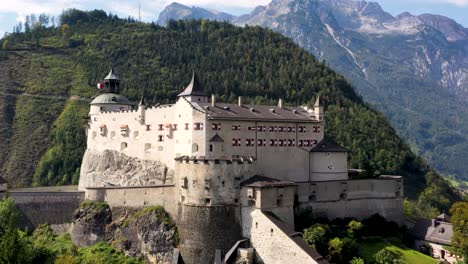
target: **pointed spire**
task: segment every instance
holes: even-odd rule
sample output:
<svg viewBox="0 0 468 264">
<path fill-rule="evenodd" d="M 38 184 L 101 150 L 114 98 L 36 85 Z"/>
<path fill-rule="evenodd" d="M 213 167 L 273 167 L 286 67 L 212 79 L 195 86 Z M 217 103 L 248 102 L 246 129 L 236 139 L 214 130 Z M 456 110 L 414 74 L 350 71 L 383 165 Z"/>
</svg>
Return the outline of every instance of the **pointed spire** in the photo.
<svg viewBox="0 0 468 264">
<path fill-rule="evenodd" d="M 318 96 L 315 102 L 314 107 L 319 107 L 320 105 L 320 96 Z"/>
<path fill-rule="evenodd" d="M 146 106 L 146 104 L 144 96 L 142 96 L 140 101 L 138 105 L 141 106 Z"/>
<path fill-rule="evenodd" d="M 197 76 L 194 71 L 192 77 L 190 84 L 184 89 L 184 91 L 178 95 L 179 97 L 182 96 L 192 96 L 190 95 L 199 96 L 210 96 L 206 93 L 205 93 L 203 88 L 200 84 L 198 80 Z"/>
<path fill-rule="evenodd" d="M 112 67 L 109 73 L 104 79 L 105 80 L 120 80 L 118 75 L 115 72 L 113 67 Z"/>
</svg>

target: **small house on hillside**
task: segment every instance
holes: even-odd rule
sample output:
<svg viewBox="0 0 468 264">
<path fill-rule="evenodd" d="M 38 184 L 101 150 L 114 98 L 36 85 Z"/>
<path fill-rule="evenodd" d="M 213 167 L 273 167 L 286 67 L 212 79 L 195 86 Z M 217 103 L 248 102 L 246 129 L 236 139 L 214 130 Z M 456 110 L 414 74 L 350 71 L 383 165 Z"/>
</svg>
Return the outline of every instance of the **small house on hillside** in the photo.
<svg viewBox="0 0 468 264">
<path fill-rule="evenodd" d="M 2 177 L 0 175 L 0 192 L 5 192 L 7 189 L 8 182 Z"/>
<path fill-rule="evenodd" d="M 414 226 L 411 231 L 412 234 L 416 240 L 415 245 L 420 251 L 429 253 L 432 257 L 452 263 L 458 262 L 462 257 L 451 252 L 451 241 L 453 234 L 453 229 L 450 218 L 451 217 L 444 213 L 433 219 L 419 219 L 414 222 Z"/>
</svg>

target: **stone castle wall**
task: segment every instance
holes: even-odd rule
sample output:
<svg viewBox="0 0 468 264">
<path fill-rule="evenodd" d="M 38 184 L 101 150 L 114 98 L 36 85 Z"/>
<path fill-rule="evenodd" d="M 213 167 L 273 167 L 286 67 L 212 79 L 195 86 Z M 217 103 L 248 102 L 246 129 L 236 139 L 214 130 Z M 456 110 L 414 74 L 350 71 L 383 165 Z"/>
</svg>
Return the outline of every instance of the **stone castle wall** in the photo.
<svg viewBox="0 0 468 264">
<path fill-rule="evenodd" d="M 257 263 L 306 263 L 310 264 L 319 263 L 313 258 L 320 259 L 320 255 L 312 251 L 305 241 L 300 241 L 303 239 L 291 237 L 294 232 L 294 230 L 282 225 L 279 221 L 273 222 L 274 217 L 267 217 L 263 211 L 254 208 L 244 207 L 242 210 L 242 232 L 243 236 L 250 239 L 252 245 L 255 249 Z"/>
<path fill-rule="evenodd" d="M 316 216 L 326 217 L 330 219 L 350 217 L 361 219 L 367 218 L 375 214 L 379 214 L 389 220 L 402 224 L 404 219 L 403 200 L 404 202 L 403 181 L 401 177 L 382 177 L 378 179 L 358 180 L 338 181 L 320 182 L 300 183 L 298 186 L 298 199 L 301 209 L 310 208 Z"/>
<path fill-rule="evenodd" d="M 240 186 L 241 182 L 255 175 L 256 171 L 255 161 L 251 160 L 201 160 L 195 161 L 191 160 L 181 160 L 176 163 L 176 174 L 179 180 L 175 183 L 179 191 L 179 199 L 182 204 L 193 205 L 234 205 L 239 203 L 240 191 Z"/>
<path fill-rule="evenodd" d="M 59 225 L 60 224 L 71 223 L 74 211 L 79 208 L 80 204 L 84 201 L 84 192 L 16 192 L 9 192 L 9 194 L 15 201 L 17 206 L 22 213 L 19 224 L 22 227 L 34 228 L 41 224 Z M 5 193 L 0 193 L 0 198 L 2 198 Z"/>
<path fill-rule="evenodd" d="M 223 256 L 238 240 L 242 239 L 240 213 L 240 207 L 232 206 L 198 206 L 182 205 L 178 207 L 177 225 L 181 239 L 180 244 L 180 251 L 185 264 L 213 263 L 216 249 L 221 250 Z"/>
<path fill-rule="evenodd" d="M 137 208 L 140 207 L 157 206 L 155 205 L 163 206 L 168 213 L 174 218 L 177 213 L 175 197 L 175 186 L 164 185 L 166 186 L 131 187 L 113 188 L 88 188 L 86 191 L 86 200 L 105 201 L 112 207 L 133 207 Z"/>
</svg>

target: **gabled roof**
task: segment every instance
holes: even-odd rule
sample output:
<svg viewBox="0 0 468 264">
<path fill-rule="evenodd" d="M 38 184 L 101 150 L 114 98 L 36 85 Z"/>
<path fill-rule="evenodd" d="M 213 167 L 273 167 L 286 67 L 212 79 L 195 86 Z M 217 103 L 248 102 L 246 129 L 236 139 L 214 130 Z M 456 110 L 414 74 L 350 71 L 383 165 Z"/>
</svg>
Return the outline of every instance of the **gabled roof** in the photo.
<svg viewBox="0 0 468 264">
<path fill-rule="evenodd" d="M 420 219 L 416 221 L 416 222 L 411 232 L 414 237 L 418 239 L 424 240 L 430 242 L 447 245 L 451 245 L 451 239 L 453 235 L 453 228 L 451 223 L 440 221 L 435 220 L 437 219 Z"/>
<path fill-rule="evenodd" d="M 313 116 L 313 114 L 309 112 L 302 107 L 282 107 L 267 105 L 245 105 L 222 103 L 216 103 L 214 107 L 210 103 L 198 102 L 189 102 L 196 110 L 207 114 L 209 120 L 225 120 L 248 121 L 256 121 L 256 120 L 276 122 L 318 122 Z"/>
<path fill-rule="evenodd" d="M 112 67 L 109 73 L 104 79 L 105 80 L 120 80 L 118 75 L 115 73 L 113 68 Z"/>
<path fill-rule="evenodd" d="M 0 176 L 0 184 L 4 184 L 9 183 L 5 180 L 7 179 L 4 179 L 4 178 Z"/>
<path fill-rule="evenodd" d="M 221 142 L 221 143 L 225 141 L 217 134 L 216 134 L 208 141 L 211 142 Z"/>
<path fill-rule="evenodd" d="M 344 148 L 334 141 L 330 139 L 323 139 L 323 140 L 309 150 L 311 152 L 348 152 L 348 149 Z"/>
<path fill-rule="evenodd" d="M 183 96 L 208 96 L 208 94 L 204 92 L 204 90 L 202 86 L 201 86 L 195 73 L 194 72 L 191 81 L 187 87 L 185 88 L 183 92 L 178 95 L 178 97 Z"/>
<path fill-rule="evenodd" d="M 292 182 L 288 182 L 268 177 L 257 175 L 256 175 L 241 183 L 241 186 L 265 188 L 272 187 L 294 186 L 297 185 Z"/>
<path fill-rule="evenodd" d="M 451 217 L 448 215 L 444 213 L 443 213 L 436 218 L 437 220 L 449 223 L 451 222 Z"/>
</svg>

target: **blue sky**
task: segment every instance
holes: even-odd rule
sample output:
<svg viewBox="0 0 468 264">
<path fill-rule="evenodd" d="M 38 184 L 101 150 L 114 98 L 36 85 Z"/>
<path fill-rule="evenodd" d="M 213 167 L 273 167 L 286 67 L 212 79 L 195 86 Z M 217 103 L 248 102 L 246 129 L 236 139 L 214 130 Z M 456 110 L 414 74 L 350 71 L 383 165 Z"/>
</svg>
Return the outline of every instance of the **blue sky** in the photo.
<svg viewBox="0 0 468 264">
<path fill-rule="evenodd" d="M 0 3 L 0 37 L 6 32 L 11 32 L 14 25 L 18 24 L 19 21 L 24 21 L 25 16 L 32 13 L 46 13 L 57 17 L 64 9 L 71 8 L 76 8 L 84 10 L 102 9 L 113 13 L 123 17 L 131 16 L 138 17 L 138 6 L 140 1 L 142 8 L 142 20 L 147 22 L 156 20 L 159 13 L 164 7 L 175 0 L 2 0 Z M 468 28 L 468 0 L 377 0 L 382 6 L 387 11 L 394 15 L 407 11 L 416 14 L 429 13 L 445 15 L 454 19 L 461 24 Z M 195 5 L 218 10 L 238 15 L 246 13 L 252 10 L 255 6 L 268 4 L 271 0 L 238 0 L 234 1 L 206 0 L 180 0 L 179 2 L 186 5 Z"/>
</svg>

